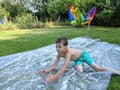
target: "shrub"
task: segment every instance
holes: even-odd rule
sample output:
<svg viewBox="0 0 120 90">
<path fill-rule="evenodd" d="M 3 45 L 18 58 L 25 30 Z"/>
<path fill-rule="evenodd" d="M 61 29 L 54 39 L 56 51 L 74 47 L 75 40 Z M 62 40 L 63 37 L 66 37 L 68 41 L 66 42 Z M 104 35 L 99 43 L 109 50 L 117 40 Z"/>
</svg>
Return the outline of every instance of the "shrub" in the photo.
<svg viewBox="0 0 120 90">
<path fill-rule="evenodd" d="M 0 26 L 0 30 L 15 30 L 19 29 L 17 25 L 11 22 L 10 22 L 6 24 L 1 24 Z"/>
<path fill-rule="evenodd" d="M 120 15 L 120 4 L 118 5 L 117 5 L 111 17 L 111 26 L 115 26 L 119 27 L 120 25 L 120 19 L 119 21 Z"/>
<path fill-rule="evenodd" d="M 15 20 L 15 23 L 20 24 L 25 24 L 31 22 L 32 22 L 32 14 L 26 13 L 21 16 L 17 16 Z"/>
<path fill-rule="evenodd" d="M 42 22 L 32 22 L 30 23 L 25 24 L 21 24 L 18 26 L 22 29 L 26 29 L 29 28 L 27 29 L 36 28 L 41 28 L 45 27 L 45 24 Z"/>
<path fill-rule="evenodd" d="M 113 10 L 108 10 L 104 9 L 101 13 L 97 14 L 96 15 L 96 21 L 97 25 L 102 25 L 106 26 L 111 25 L 111 17 L 113 13 Z"/>
</svg>

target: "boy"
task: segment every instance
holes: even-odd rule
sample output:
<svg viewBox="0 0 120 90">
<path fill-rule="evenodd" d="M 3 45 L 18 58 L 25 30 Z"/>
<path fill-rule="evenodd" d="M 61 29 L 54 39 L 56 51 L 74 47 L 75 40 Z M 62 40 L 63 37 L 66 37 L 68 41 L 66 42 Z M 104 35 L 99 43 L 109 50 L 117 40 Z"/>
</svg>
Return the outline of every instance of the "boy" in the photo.
<svg viewBox="0 0 120 90">
<path fill-rule="evenodd" d="M 56 49 L 58 53 L 56 57 L 56 61 L 54 63 L 49 69 L 45 70 L 42 70 L 38 73 L 42 74 L 46 74 L 48 73 L 55 68 L 58 64 L 61 57 L 65 58 L 64 66 L 59 70 L 56 74 L 48 76 L 45 81 L 45 82 L 49 83 L 51 82 L 60 76 L 66 69 L 70 60 L 73 60 L 75 63 L 74 62 L 75 68 L 78 72 L 83 73 L 82 63 L 83 64 L 85 62 L 93 68 L 94 70 L 99 71 L 111 71 L 115 74 L 116 74 L 120 75 L 120 73 L 117 71 L 112 69 L 100 67 L 94 63 L 93 59 L 91 58 L 85 50 L 78 50 L 70 48 L 66 45 L 68 45 L 68 41 L 67 38 L 63 37 L 61 37 L 57 39 L 56 42 Z"/>
</svg>

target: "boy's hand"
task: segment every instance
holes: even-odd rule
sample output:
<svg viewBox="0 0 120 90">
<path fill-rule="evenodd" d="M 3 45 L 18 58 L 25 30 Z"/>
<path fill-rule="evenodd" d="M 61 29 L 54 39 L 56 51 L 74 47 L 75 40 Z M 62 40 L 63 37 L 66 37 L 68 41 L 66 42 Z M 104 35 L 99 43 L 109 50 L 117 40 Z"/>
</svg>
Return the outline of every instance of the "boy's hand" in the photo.
<svg viewBox="0 0 120 90">
<path fill-rule="evenodd" d="M 50 75 L 46 78 L 45 82 L 48 83 L 49 83 L 55 80 L 56 79 L 55 75 Z"/>
<path fill-rule="evenodd" d="M 49 72 L 45 70 L 41 70 L 40 72 L 39 70 L 39 74 L 47 74 Z"/>
</svg>

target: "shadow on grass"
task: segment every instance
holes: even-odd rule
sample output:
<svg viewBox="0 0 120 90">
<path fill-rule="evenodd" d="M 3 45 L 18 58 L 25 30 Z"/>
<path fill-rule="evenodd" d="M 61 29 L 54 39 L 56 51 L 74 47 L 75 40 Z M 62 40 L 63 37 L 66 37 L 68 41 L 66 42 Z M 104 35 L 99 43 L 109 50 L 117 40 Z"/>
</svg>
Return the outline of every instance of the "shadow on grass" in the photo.
<svg viewBox="0 0 120 90">
<path fill-rule="evenodd" d="M 54 43 L 57 37 L 61 36 L 65 36 L 69 39 L 72 39 L 78 37 L 86 37 L 86 36 L 90 37 L 94 39 L 98 38 L 102 40 L 100 41 L 105 41 L 110 43 L 119 44 L 120 44 L 120 39 L 118 39 L 120 35 L 119 31 L 120 29 L 120 28 L 103 27 L 93 26 L 88 30 L 86 25 L 85 27 L 87 28 L 76 28 L 72 26 L 65 26 L 63 27 L 56 27 L 48 28 L 32 29 L 23 30 L 7 31 L 1 31 L 0 34 L 0 56 L 5 55 L 11 54 L 19 52 L 21 52 L 38 48 Z"/>
</svg>

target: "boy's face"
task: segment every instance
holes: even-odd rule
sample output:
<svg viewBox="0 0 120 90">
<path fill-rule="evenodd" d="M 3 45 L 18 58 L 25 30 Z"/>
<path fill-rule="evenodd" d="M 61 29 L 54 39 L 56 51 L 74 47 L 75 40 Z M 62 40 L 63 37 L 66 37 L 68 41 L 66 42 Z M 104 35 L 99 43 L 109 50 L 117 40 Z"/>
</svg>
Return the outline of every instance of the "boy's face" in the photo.
<svg viewBox="0 0 120 90">
<path fill-rule="evenodd" d="M 63 43 L 56 43 L 56 49 L 58 53 L 64 52 L 66 50 L 67 46 L 63 45 Z"/>
</svg>

